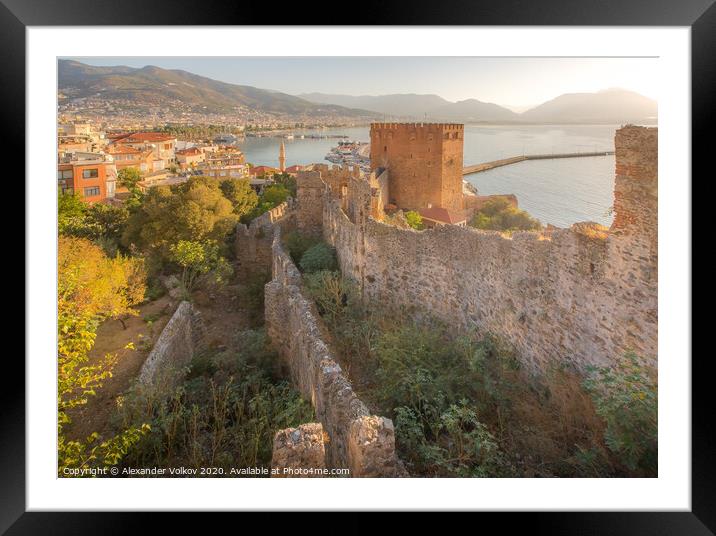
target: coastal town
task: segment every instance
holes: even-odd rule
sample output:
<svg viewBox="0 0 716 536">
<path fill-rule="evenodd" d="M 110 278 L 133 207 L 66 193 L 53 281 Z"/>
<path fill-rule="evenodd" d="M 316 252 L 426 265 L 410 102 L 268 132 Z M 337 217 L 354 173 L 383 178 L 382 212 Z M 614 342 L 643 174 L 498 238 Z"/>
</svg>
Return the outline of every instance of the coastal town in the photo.
<svg viewBox="0 0 716 536">
<path fill-rule="evenodd" d="M 359 120 L 360 113 L 280 97 L 280 111 L 290 105 L 300 111 L 261 118 L 245 110 L 201 112 L 201 100 L 174 108 L 136 108 L 77 90 L 60 98 L 57 135 L 58 269 L 58 476 L 104 476 L 108 467 L 119 468 L 118 476 L 168 475 L 234 477 L 649 477 L 657 474 L 657 234 L 658 128 L 626 123 L 614 127 L 603 150 L 525 152 L 481 162 L 464 161 L 469 125 L 459 121 Z M 483 195 L 465 180 L 468 175 L 521 166 L 558 162 L 610 158 L 616 164 L 608 173 L 613 216 L 608 225 L 582 220 L 560 228 L 533 217 L 510 191 Z M 290 153 L 307 142 L 321 144 L 317 162 Z M 340 128 L 361 124 L 370 137 L 352 138 Z M 265 143 L 253 163 L 243 149 L 255 142 Z M 267 102 L 275 104 L 276 93 L 266 92 Z"/>
<path fill-rule="evenodd" d="M 112 130 L 101 130 L 91 123 L 60 123 L 58 131 L 58 190 L 64 194 L 77 194 L 84 202 L 121 203 L 129 194 L 127 187 L 118 183 L 118 172 L 130 168 L 139 172 L 141 179 L 137 184 L 142 193 L 155 186 L 169 186 L 185 182 L 192 176 L 209 176 L 218 179 L 247 179 L 258 193 L 274 173 L 286 173 L 295 175 L 301 166 L 285 167 L 285 153 L 280 167 L 253 166 L 246 162 L 243 153 L 234 145 L 221 143 L 233 141 L 218 136 L 216 140 L 194 142 L 178 139 L 173 135 L 155 131 L 140 131 L 116 132 Z"/>
</svg>

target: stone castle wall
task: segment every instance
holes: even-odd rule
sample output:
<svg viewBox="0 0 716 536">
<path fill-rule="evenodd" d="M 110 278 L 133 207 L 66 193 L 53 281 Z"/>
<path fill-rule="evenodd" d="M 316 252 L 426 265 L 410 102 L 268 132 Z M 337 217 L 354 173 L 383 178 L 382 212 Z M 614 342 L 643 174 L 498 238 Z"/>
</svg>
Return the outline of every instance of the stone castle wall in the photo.
<svg viewBox="0 0 716 536">
<path fill-rule="evenodd" d="M 463 156 L 464 126 L 460 124 L 416 123 L 372 123 L 371 128 L 371 150 L 370 155 L 372 169 L 382 168 L 390 170 L 390 197 L 388 202 L 396 204 L 399 208 L 413 210 L 426 207 L 431 204 L 459 211 L 463 208 Z"/>
<path fill-rule="evenodd" d="M 294 383 L 305 398 L 313 404 L 317 416 L 329 438 L 326 450 L 326 466 L 331 467 L 348 467 L 354 477 L 373 476 L 397 476 L 398 472 L 393 425 L 389 419 L 370 415 L 364 403 L 358 398 L 323 338 L 321 325 L 312 300 L 303 295 L 301 275 L 289 255 L 283 250 L 278 229 L 273 241 L 273 279 L 265 286 L 265 312 L 267 333 L 279 351 L 282 361 L 289 370 Z"/>
<path fill-rule="evenodd" d="M 242 271 L 246 274 L 261 272 L 267 273 L 271 270 L 272 262 L 272 243 L 274 226 L 280 226 L 285 232 L 294 228 L 296 224 L 295 202 L 290 199 L 253 220 L 250 225 L 238 224 L 235 241 L 235 248 L 237 263 L 237 269 Z"/>
<path fill-rule="evenodd" d="M 624 127 L 616 133 L 617 175 L 615 189 L 615 220 L 611 229 L 587 223 L 543 233 L 517 232 L 510 239 L 498 233 L 446 225 L 425 231 L 395 228 L 372 219 L 365 204 L 365 190 L 357 181 L 350 183 L 347 203 L 326 192 L 322 218 L 325 239 L 336 248 L 343 273 L 356 279 L 366 299 L 395 307 L 432 314 L 457 327 L 495 333 L 512 343 L 526 363 L 538 370 L 550 362 L 570 362 L 579 368 L 594 363 L 607 363 L 630 348 L 655 364 L 657 355 L 657 259 L 656 246 L 657 182 L 657 130 L 640 127 Z"/>
<path fill-rule="evenodd" d="M 162 331 L 152 350 L 142 366 L 138 378 L 141 384 L 154 384 L 165 379 L 172 381 L 171 375 L 189 364 L 193 356 L 202 347 L 204 335 L 204 326 L 199 312 L 195 310 L 190 302 L 182 301 Z"/>
</svg>

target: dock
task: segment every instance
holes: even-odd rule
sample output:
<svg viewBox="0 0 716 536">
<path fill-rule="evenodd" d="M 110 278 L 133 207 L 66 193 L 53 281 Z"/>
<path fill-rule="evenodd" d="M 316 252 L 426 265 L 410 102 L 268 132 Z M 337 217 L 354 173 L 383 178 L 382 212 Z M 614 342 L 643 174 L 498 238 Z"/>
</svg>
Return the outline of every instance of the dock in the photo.
<svg viewBox="0 0 716 536">
<path fill-rule="evenodd" d="M 596 152 L 557 153 L 529 155 L 523 155 L 472 165 L 463 167 L 463 175 L 467 175 L 482 172 L 499 167 L 509 165 L 528 160 L 560 159 L 565 158 L 589 157 L 614 155 L 614 151 L 600 151 Z"/>
</svg>

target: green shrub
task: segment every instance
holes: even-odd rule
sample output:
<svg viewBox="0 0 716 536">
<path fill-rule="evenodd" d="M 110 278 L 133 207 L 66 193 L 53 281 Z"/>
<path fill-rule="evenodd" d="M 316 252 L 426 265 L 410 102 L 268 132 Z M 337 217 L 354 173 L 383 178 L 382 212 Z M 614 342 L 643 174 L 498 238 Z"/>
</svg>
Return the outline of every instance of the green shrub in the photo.
<svg viewBox="0 0 716 536">
<path fill-rule="evenodd" d="M 320 315 L 326 317 L 328 321 L 332 322 L 338 317 L 346 312 L 346 307 L 354 304 L 357 299 L 356 289 L 352 282 L 347 279 L 343 278 L 339 271 L 335 271 L 322 270 L 313 273 L 305 274 L 304 281 L 309 292 L 316 303 Z"/>
<path fill-rule="evenodd" d="M 299 233 L 298 231 L 291 231 L 285 235 L 284 241 L 287 250 L 296 265 L 298 265 L 305 252 L 312 247 L 320 242 L 320 239 Z"/>
<path fill-rule="evenodd" d="M 299 264 L 303 272 L 310 273 L 321 271 L 331 271 L 336 270 L 338 266 L 335 249 L 325 243 L 320 242 L 307 250 L 302 256 Z"/>
<path fill-rule="evenodd" d="M 122 399 L 119 417 L 123 423 L 129 423 L 150 420 L 152 429 L 127 452 L 122 464 L 131 467 L 214 467 L 223 469 L 223 473 L 214 476 L 236 477 L 229 472 L 234 467 L 269 467 L 271 458 L 273 437 L 278 430 L 314 420 L 313 408 L 288 383 L 277 375 L 277 355 L 270 347 L 263 332 L 249 330 L 237 334 L 236 346 L 241 350 L 216 353 L 205 353 L 194 358 L 183 381 L 175 389 L 158 386 L 147 388 L 137 386 Z"/>
<path fill-rule="evenodd" d="M 435 476 L 458 477 L 484 477 L 511 476 L 513 471 L 494 437 L 483 423 L 479 421 L 476 413 L 464 399 L 442 410 L 434 406 L 426 406 L 422 412 L 406 407 L 396 408 L 396 429 L 398 445 L 405 460 L 420 473 Z"/>
<path fill-rule="evenodd" d="M 271 278 L 269 273 L 261 271 L 250 274 L 240 292 L 240 303 L 246 308 L 250 325 L 254 327 L 258 327 L 263 323 L 264 313 L 264 289 L 266 284 Z"/>
<path fill-rule="evenodd" d="M 489 200 L 476 212 L 470 224 L 471 226 L 479 229 L 505 231 L 530 230 L 536 230 L 541 228 L 541 223 L 537 220 L 533 218 L 525 211 L 517 208 L 512 205 L 509 200 L 503 197 L 498 197 Z"/>
<path fill-rule="evenodd" d="M 649 475 L 656 475 L 658 462 L 657 455 L 658 427 L 657 410 L 657 381 L 655 372 L 647 367 L 641 359 L 634 352 L 629 352 L 610 367 L 589 367 L 589 377 L 584 381 L 584 386 L 594 399 L 597 413 L 606 423 L 605 440 L 608 448 L 619 456 L 619 461 L 629 469 L 633 471 L 638 469 Z"/>
<path fill-rule="evenodd" d="M 415 211 L 409 211 L 405 213 L 405 218 L 409 226 L 417 230 L 421 230 L 424 228 L 422 215 Z"/>
</svg>

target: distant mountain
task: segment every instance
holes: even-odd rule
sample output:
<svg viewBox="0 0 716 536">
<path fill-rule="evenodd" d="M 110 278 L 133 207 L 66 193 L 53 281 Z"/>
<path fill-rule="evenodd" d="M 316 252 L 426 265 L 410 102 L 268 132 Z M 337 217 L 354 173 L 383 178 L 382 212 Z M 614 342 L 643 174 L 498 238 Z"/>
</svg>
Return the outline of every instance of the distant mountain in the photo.
<svg viewBox="0 0 716 536">
<path fill-rule="evenodd" d="M 520 115 L 504 107 L 491 103 L 487 103 L 474 99 L 468 99 L 454 103 L 450 103 L 429 112 L 428 116 L 443 120 L 466 122 L 512 122 L 520 120 Z"/>
<path fill-rule="evenodd" d="M 97 67 L 70 60 L 58 60 L 58 91 L 68 98 L 101 96 L 107 99 L 119 99 L 133 101 L 138 104 L 168 106 L 177 101 L 198 111 L 213 113 L 223 113 L 238 109 L 251 109 L 273 114 L 305 114 L 313 116 L 338 115 L 349 117 L 371 117 L 376 115 L 364 110 L 351 109 L 336 105 L 313 103 L 299 97 L 249 86 L 231 84 L 196 75 L 182 70 L 168 70 L 153 66 L 134 68 L 124 66 L 110 67 Z"/>
<path fill-rule="evenodd" d="M 399 118 L 416 120 L 469 122 L 560 123 L 606 123 L 651 122 L 657 119 L 657 103 L 637 93 L 619 89 L 611 89 L 593 93 L 566 94 L 521 113 L 517 113 L 502 106 L 473 99 L 469 99 L 452 103 L 436 95 L 398 94 L 375 96 L 356 96 L 314 93 L 303 94 L 299 96 L 314 103 L 324 103 L 363 109 L 390 116 L 391 119 Z"/>
<path fill-rule="evenodd" d="M 657 120 L 657 102 L 637 93 L 621 89 L 610 89 L 592 93 L 578 93 L 564 94 L 518 115 L 522 121 L 540 123 L 607 123 L 646 122 Z"/>
<path fill-rule="evenodd" d="M 452 103 L 437 95 L 427 94 L 394 94 L 375 96 L 357 96 L 315 93 L 299 94 L 303 99 L 316 103 L 330 104 L 362 109 L 394 117 L 408 117 L 418 119 L 423 117 L 432 110 Z"/>
</svg>

